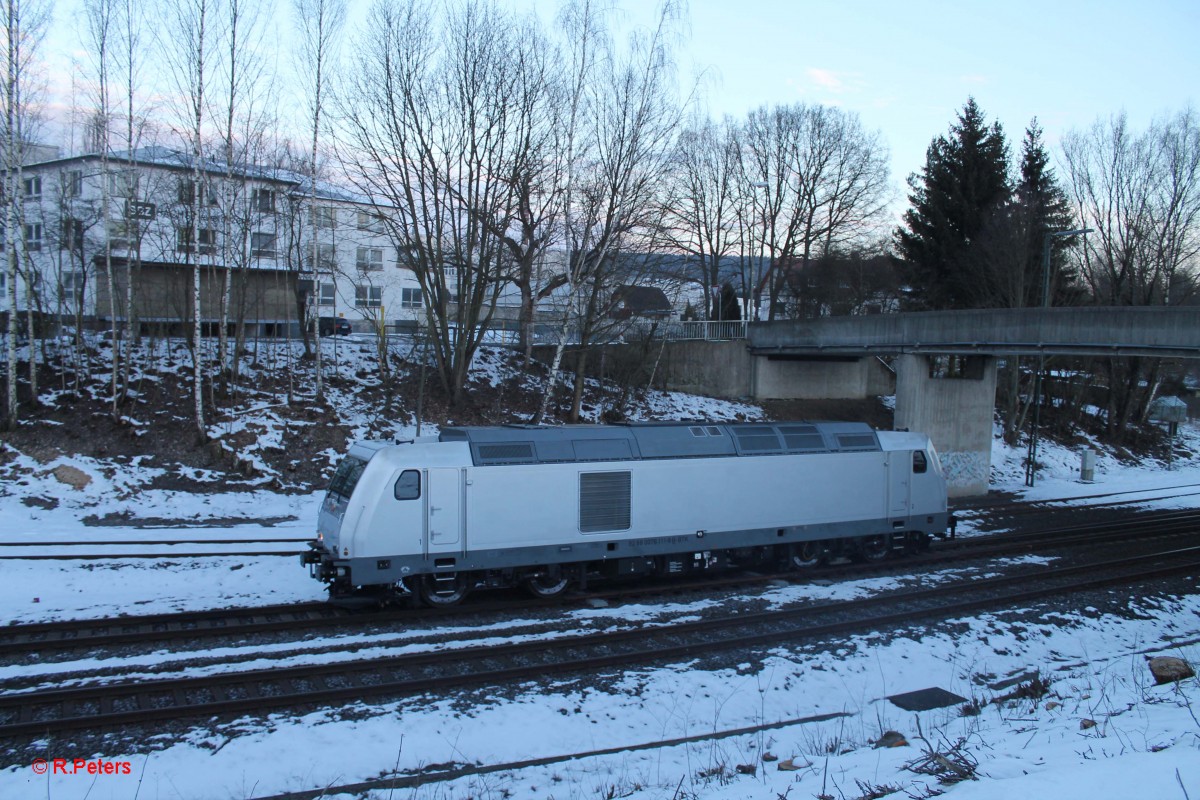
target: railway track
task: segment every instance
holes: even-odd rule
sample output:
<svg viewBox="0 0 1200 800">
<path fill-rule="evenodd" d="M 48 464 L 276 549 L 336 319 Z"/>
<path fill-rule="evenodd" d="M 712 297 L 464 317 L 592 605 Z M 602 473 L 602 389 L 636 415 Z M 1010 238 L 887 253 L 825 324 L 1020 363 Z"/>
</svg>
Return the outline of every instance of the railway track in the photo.
<svg viewBox="0 0 1200 800">
<path fill-rule="evenodd" d="M 951 509 L 961 520 L 976 523 L 978 531 L 985 532 L 1003 529 L 1014 524 L 1026 524 L 1041 517 L 1050 518 L 1065 511 L 1083 515 L 1097 515 L 1116 512 L 1136 513 L 1137 506 L 1156 501 L 1191 499 L 1192 503 L 1200 494 L 1200 484 L 1189 483 L 1172 486 L 1116 491 L 1107 491 L 1073 497 L 1030 500 L 1015 499 L 1010 496 L 994 497 L 974 501 L 969 504 L 951 503 Z"/>
<path fill-rule="evenodd" d="M 1043 570 L 1038 573 L 970 581 L 926 589 L 791 609 L 736 614 L 697 621 L 673 621 L 670 625 L 549 638 L 504 645 L 487 645 L 335 663 L 323 663 L 163 680 L 116 682 L 75 688 L 0 694 L 0 738 L 54 735 L 66 731 L 145 726 L 168 720 L 263 712 L 274 709 L 390 698 L 437 690 L 518 681 L 709 655 L 718 650 L 799 642 L 832 635 L 846 635 L 1032 601 L 1057 595 L 1172 576 L 1200 574 L 1200 546 L 1168 549 L 1134 557 Z"/>
<path fill-rule="evenodd" d="M 352 613 L 325 603 L 301 604 L 15 625 L 0 627 L 0 651 L 10 656 L 22 653 L 105 648 L 131 644 L 145 645 L 220 637 L 232 638 L 338 627 L 359 627 L 438 618 L 481 611 L 478 604 L 467 604 L 458 609 L 421 609 L 397 608 L 365 613 Z M 589 600 L 619 600 L 639 595 L 702 590 L 714 591 L 784 579 L 836 578 L 932 568 L 970 559 L 1026 554 L 1067 547 L 1109 545 L 1125 540 L 1185 536 L 1200 532 L 1200 510 L 1145 513 L 1130 521 L 1116 521 L 1103 525 L 1076 525 L 1036 531 L 959 539 L 936 543 L 932 552 L 875 565 L 845 564 L 781 573 L 730 576 L 689 581 L 657 582 L 650 586 L 620 587 L 552 601 L 518 600 L 491 597 L 486 612 L 504 613 Z"/>
<path fill-rule="evenodd" d="M 194 558 L 229 556 L 294 556 L 304 552 L 311 537 L 292 537 L 288 538 L 232 538 L 210 539 L 201 538 L 140 540 L 136 539 L 109 540 L 17 541 L 9 540 L 0 543 L 0 560 L 80 560 Z M 253 549 L 246 549 L 246 545 L 254 545 Z"/>
</svg>

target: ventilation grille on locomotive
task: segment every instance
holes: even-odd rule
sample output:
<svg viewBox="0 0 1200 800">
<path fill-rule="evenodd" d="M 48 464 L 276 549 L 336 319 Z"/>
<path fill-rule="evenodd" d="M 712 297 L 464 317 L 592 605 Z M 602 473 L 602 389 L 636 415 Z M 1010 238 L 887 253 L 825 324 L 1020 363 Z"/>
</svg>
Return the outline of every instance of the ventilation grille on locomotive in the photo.
<svg viewBox="0 0 1200 800">
<path fill-rule="evenodd" d="M 627 530 L 631 527 L 631 473 L 627 471 L 583 473 L 579 474 L 579 530 L 584 533 Z"/>
</svg>

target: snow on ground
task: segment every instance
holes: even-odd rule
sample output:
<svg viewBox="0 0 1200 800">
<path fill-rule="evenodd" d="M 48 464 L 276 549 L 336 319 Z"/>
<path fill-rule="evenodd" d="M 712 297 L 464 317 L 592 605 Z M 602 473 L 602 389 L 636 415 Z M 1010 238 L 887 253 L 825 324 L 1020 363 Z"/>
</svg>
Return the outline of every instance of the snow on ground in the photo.
<svg viewBox="0 0 1200 800">
<path fill-rule="evenodd" d="M 38 775 L 25 762 L 0 769 L 0 798 L 222 800 L 351 783 L 439 764 L 497 765 L 529 759 L 564 757 L 546 766 L 509 769 L 415 789 L 380 790 L 373 799 L 632 798 L 639 800 L 810 797 L 856 798 L 894 786 L 894 797 L 924 797 L 934 790 L 969 800 L 1027 797 L 1082 798 L 1200 798 L 1200 682 L 1155 687 L 1144 664 L 1146 655 L 1178 655 L 1200 664 L 1200 597 L 1185 598 L 1130 600 L 1132 618 L 1089 609 L 1037 611 L 1015 623 L 1013 611 L 962 619 L 956 627 L 916 627 L 900 637 L 853 636 L 831 653 L 781 645 L 754 664 L 713 672 L 689 663 L 614 673 L 615 685 L 603 688 L 563 681 L 476 693 L 471 701 L 442 697 L 402 700 L 362 714 L 324 710 L 298 717 L 274 714 L 267 723 L 248 719 L 182 737 L 155 736 L 149 756 L 124 751 L 78 752 L 65 742 L 46 742 L 46 757 L 130 762 L 131 775 Z M 103 464 L 64 456 L 49 464 L 22 462 L 19 480 L 0 489 L 0 524 L 12 535 L 98 540 L 163 538 L 167 530 L 136 527 L 137 519 L 166 518 L 189 521 L 176 532 L 191 538 L 290 538 L 311 532 L 318 498 L 256 491 L 202 496 L 140 489 L 149 476 L 136 464 Z M 293 557 L 63 562 L 0 561 L 0 621 L 10 622 L 313 600 L 322 592 Z M 995 444 L 992 486 L 1031 500 L 1113 494 L 1112 499 L 1141 498 L 1145 507 L 1200 506 L 1200 494 L 1167 500 L 1152 498 L 1200 487 L 1200 458 L 1173 465 L 1130 465 L 1101 454 L 1094 484 L 1077 482 L 1078 455 L 1046 442 L 1036 489 L 1024 488 L 1023 450 Z M 947 787 L 905 768 L 931 748 L 960 742 L 978 764 L 977 779 Z M 957 707 L 918 713 L 901 711 L 886 696 L 935 686 L 984 703 L 978 716 L 961 716 Z M 866 579 L 829 586 L 792 586 L 769 590 L 767 598 L 783 604 L 802 596 L 831 601 L 887 589 L 896 581 Z M 701 604 L 571 611 L 581 629 L 670 614 L 687 616 L 704 610 Z M 1050 694 L 1038 701 L 986 702 L 1008 691 L 989 683 L 1036 672 L 1050 680 Z M 719 407 L 682 396 L 661 398 L 680 417 L 754 418 L 756 407 Z M 60 466 L 72 466 L 94 477 L 86 488 L 74 490 L 51 474 Z M 904 733 L 910 745 L 876 750 L 870 744 L 890 729 Z M 130 516 L 129 526 L 84 526 L 84 516 Z M 167 653 L 127 664 L 130 672 L 179 659 Z M 1200 453 L 1200 430 L 1192 424 L 1180 436 L 1192 453 Z M 405 646 L 401 636 L 351 642 L 360 646 Z M 791 773 L 761 759 L 766 752 L 800 767 Z M 32 497 L 52 498 L 52 509 L 26 505 Z M 699 738 L 670 747 L 654 743 L 683 736 Z M 274 517 L 273 525 L 227 522 Z M 828 714 L 842 715 L 819 723 L 801 720 Z M 731 730 L 776 726 L 727 736 Z M 611 749 L 616 753 L 566 758 Z M 925 580 L 953 580 L 949 572 Z M 6 667 L 0 680 L 20 674 Z"/>
</svg>

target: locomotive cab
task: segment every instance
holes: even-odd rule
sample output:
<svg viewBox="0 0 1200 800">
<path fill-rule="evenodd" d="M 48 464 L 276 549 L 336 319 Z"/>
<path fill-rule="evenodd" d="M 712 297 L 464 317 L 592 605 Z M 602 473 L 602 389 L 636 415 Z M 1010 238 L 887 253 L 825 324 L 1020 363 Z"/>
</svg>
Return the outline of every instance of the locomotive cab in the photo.
<svg viewBox="0 0 1200 800">
<path fill-rule="evenodd" d="M 459 551 L 459 521 L 462 454 L 444 448 L 430 451 L 431 436 L 397 446 L 386 442 L 356 443 L 337 467 L 319 511 L 317 541 L 310 543 L 310 551 L 301 557 L 314 577 L 330 584 L 331 596 L 352 595 L 363 587 L 406 593 L 405 578 L 415 572 L 423 572 L 427 561 L 435 558 L 439 550 Z"/>
</svg>

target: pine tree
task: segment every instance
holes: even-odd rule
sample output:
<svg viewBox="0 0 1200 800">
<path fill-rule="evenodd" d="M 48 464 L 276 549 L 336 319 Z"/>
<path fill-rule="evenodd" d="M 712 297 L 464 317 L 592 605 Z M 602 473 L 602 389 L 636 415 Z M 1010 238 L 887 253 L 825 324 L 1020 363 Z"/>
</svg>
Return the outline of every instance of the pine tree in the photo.
<svg viewBox="0 0 1200 800">
<path fill-rule="evenodd" d="M 1042 131 L 1035 117 L 1027 129 L 1023 140 L 1020 174 L 1014 193 L 1014 200 L 1019 210 L 1026 236 L 1024 255 L 1025 292 L 1022 306 L 1038 306 L 1042 304 L 1043 270 L 1043 251 L 1046 234 L 1050 232 L 1070 230 L 1074 227 L 1074 220 L 1066 193 L 1058 183 L 1042 141 Z M 1066 237 L 1058 237 L 1052 241 L 1050 301 L 1052 305 L 1070 304 L 1079 294 L 1076 271 L 1065 261 L 1064 252 L 1073 243 Z"/>
<path fill-rule="evenodd" d="M 1008 151 L 1003 129 L 998 122 L 988 126 L 980 108 L 971 97 L 946 136 L 939 136 L 931 142 L 923 170 L 909 178 L 911 208 L 904 214 L 904 226 L 896 230 L 896 244 L 909 285 L 911 302 L 916 308 L 936 309 L 976 307 L 986 298 L 986 283 L 978 268 L 978 239 L 991 219 L 1002 212 L 1011 194 L 1008 178 Z"/>
</svg>

